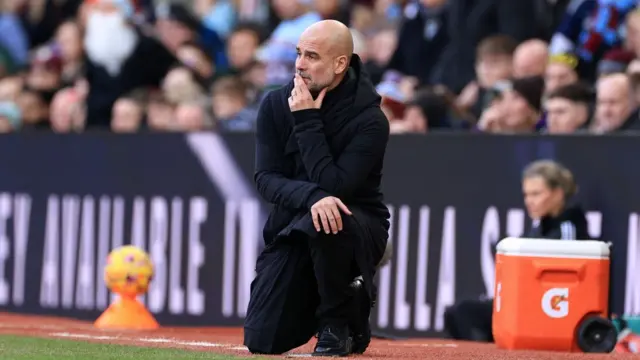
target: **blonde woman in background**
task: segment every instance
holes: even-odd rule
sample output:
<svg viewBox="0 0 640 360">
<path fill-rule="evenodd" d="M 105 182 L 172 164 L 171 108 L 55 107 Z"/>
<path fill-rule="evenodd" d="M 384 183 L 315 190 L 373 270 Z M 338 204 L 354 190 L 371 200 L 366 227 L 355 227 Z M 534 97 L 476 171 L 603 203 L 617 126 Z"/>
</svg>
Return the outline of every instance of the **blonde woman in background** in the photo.
<svg viewBox="0 0 640 360">
<path fill-rule="evenodd" d="M 522 188 L 526 210 L 533 223 L 533 228 L 524 236 L 531 238 L 566 240 L 589 240 L 586 217 L 584 212 L 580 206 L 572 204 L 572 199 L 578 190 L 572 172 L 559 163 L 549 160 L 540 160 L 532 163 L 524 170 L 522 180 Z M 482 300 L 474 299 L 468 299 L 455 304 L 445 312 L 445 329 L 453 339 L 487 342 L 493 342 L 492 325 L 493 299 Z"/>
</svg>

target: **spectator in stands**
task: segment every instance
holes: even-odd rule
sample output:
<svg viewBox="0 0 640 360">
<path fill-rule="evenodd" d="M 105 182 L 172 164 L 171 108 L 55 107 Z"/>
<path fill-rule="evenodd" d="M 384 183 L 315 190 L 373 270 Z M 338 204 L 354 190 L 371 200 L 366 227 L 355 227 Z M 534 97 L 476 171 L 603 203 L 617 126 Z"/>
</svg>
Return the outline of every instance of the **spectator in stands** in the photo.
<svg viewBox="0 0 640 360">
<path fill-rule="evenodd" d="M 402 119 L 391 121 L 390 128 L 391 133 L 395 134 L 404 133 L 420 133 L 425 134 L 434 130 L 458 130 L 469 127 L 468 116 L 455 106 L 455 98 L 453 95 L 446 93 L 446 88 L 440 87 L 432 87 L 417 91 L 414 98 L 406 104 L 406 108 Z"/>
<path fill-rule="evenodd" d="M 61 77 L 63 86 L 71 86 L 81 77 L 84 71 L 84 52 L 82 44 L 83 33 L 78 23 L 72 20 L 69 20 L 62 23 L 55 33 L 54 42 L 54 49 L 58 49 L 57 50 L 62 62 Z"/>
<path fill-rule="evenodd" d="M 597 77 L 599 77 L 610 74 L 619 73 L 625 73 L 628 66 L 634 58 L 634 53 L 620 49 L 613 49 L 604 54 L 604 55 L 597 65 Z"/>
<path fill-rule="evenodd" d="M 15 73 L 17 68 L 11 56 L 7 50 L 0 44 L 0 80 L 5 76 L 11 75 Z"/>
<path fill-rule="evenodd" d="M 26 77 L 26 85 L 35 90 L 46 92 L 52 94 L 62 87 L 62 76 L 63 62 L 58 50 L 51 45 L 43 45 L 34 52 L 29 70 Z"/>
<path fill-rule="evenodd" d="M 216 121 L 217 129 L 224 132 L 235 131 L 251 131 L 255 130 L 257 115 L 257 109 L 249 107 L 250 101 L 246 84 L 237 77 L 229 76 L 218 80 L 213 86 L 211 90 L 212 96 L 212 111 Z"/>
<path fill-rule="evenodd" d="M 178 3 L 173 3 L 161 2 L 155 9 L 156 20 L 155 25 L 155 31 L 162 43 L 172 54 L 176 54 L 179 47 L 185 43 L 190 42 L 198 44 L 214 61 L 215 68 L 219 71 L 226 71 L 228 64 L 223 39 L 213 30 L 208 27 L 188 8 L 182 4 Z"/>
<path fill-rule="evenodd" d="M 148 86 L 158 86 L 170 68 L 177 60 L 162 44 L 153 38 L 144 34 L 130 21 L 134 13 L 133 7 L 129 0 L 107 0 L 92 4 L 87 8 L 86 31 L 84 38 L 84 45 L 86 53 L 86 77 L 89 83 L 89 91 L 87 99 L 87 126 L 108 127 L 110 122 L 112 106 L 119 97 L 135 89 Z"/>
<path fill-rule="evenodd" d="M 637 0 L 574 0 L 568 8 L 565 18 L 552 38 L 550 47 L 552 54 L 564 52 L 574 52 L 585 63 L 587 79 L 595 78 L 597 67 L 597 63 L 607 51 L 620 45 L 622 41 L 620 35 L 624 26 L 624 17 L 637 6 Z"/>
<path fill-rule="evenodd" d="M 251 97 L 252 101 L 252 105 L 258 105 L 266 93 L 267 85 L 266 69 L 263 63 L 258 61 L 254 61 L 249 66 L 246 71 L 242 75 L 242 80 L 251 87 L 250 92 L 251 90 L 252 95 Z"/>
<path fill-rule="evenodd" d="M 514 52 L 513 59 L 513 76 L 517 78 L 535 76 L 542 76 L 544 75 L 548 57 L 548 45 L 545 41 L 538 39 L 532 39 L 521 43 L 517 47 Z"/>
<path fill-rule="evenodd" d="M 443 52 L 439 56 L 439 62 L 434 81 L 447 86 L 455 93 L 459 93 L 468 83 L 474 79 L 474 66 L 477 62 L 475 52 L 481 41 L 491 36 L 502 34 L 511 38 L 516 42 L 521 42 L 537 36 L 539 31 L 535 9 L 536 1 L 457 0 L 448 0 L 447 8 L 448 18 L 448 24 L 447 29 L 450 40 Z"/>
<path fill-rule="evenodd" d="M 268 87 L 278 87 L 290 81 L 294 72 L 294 66 L 297 55 L 296 46 L 299 38 L 302 33 L 307 27 L 316 22 L 322 20 L 321 15 L 313 9 L 309 1 L 303 0 L 272 0 L 271 4 L 281 21 L 267 40 L 262 48 L 257 51 L 258 60 L 262 62 L 265 66 L 266 78 L 266 83 Z"/>
<path fill-rule="evenodd" d="M 490 90 L 498 82 L 510 79 L 513 73 L 513 55 L 517 46 L 516 41 L 510 37 L 502 35 L 497 35 L 485 38 L 478 46 L 476 57 L 476 70 L 477 78 L 466 86 L 458 97 L 457 103 L 459 107 L 469 111 L 478 119 L 494 97 Z"/>
<path fill-rule="evenodd" d="M 226 39 L 235 25 L 237 18 L 237 12 L 232 1 L 230 0 L 195 0 L 194 5 L 195 13 L 199 16 L 204 26 L 216 32 L 222 39 Z"/>
<path fill-rule="evenodd" d="M 85 98 L 77 88 L 65 88 L 56 93 L 50 105 L 50 121 L 52 130 L 57 133 L 80 132 L 84 130 L 86 126 L 86 111 L 84 103 Z"/>
<path fill-rule="evenodd" d="M 18 0 L 9 2 L 17 3 L 18 9 L 16 10 L 20 17 L 27 34 L 31 48 L 36 48 L 50 41 L 52 36 L 59 25 L 66 20 L 76 15 L 84 1 L 93 1 L 91 0 L 48 0 L 34 1 Z"/>
<path fill-rule="evenodd" d="M 6 101 L 0 101 L 0 133 L 6 133 L 15 131 L 20 129 L 22 122 L 21 112 L 19 107 L 15 103 Z"/>
<path fill-rule="evenodd" d="M 640 121 L 638 113 L 638 104 L 635 99 L 630 78 L 625 74 L 618 73 L 604 76 L 597 81 L 596 94 L 597 98 L 596 103 L 596 109 L 594 122 L 591 130 L 597 133 L 607 133 L 631 130 L 635 131 L 640 130 Z"/>
<path fill-rule="evenodd" d="M 175 122 L 170 130 L 187 132 L 192 131 L 199 131 L 212 128 L 213 124 L 212 119 L 207 114 L 201 103 L 197 102 L 185 102 L 177 106 L 175 114 Z"/>
<path fill-rule="evenodd" d="M 640 73 L 635 72 L 637 73 L 632 73 L 628 74 L 629 77 L 632 85 L 632 89 L 634 98 L 636 102 L 636 104 L 640 104 Z"/>
<path fill-rule="evenodd" d="M 528 238 L 567 240 L 589 240 L 586 216 L 584 210 L 572 200 L 577 191 L 577 186 L 572 172 L 557 162 L 546 160 L 539 160 L 528 165 L 523 172 L 522 179 L 522 188 L 524 196 L 524 203 L 528 214 L 533 223 L 531 228 L 524 236 Z M 461 301 L 446 310 L 444 315 L 446 331 L 455 339 L 485 342 L 493 342 L 492 323 L 493 299 L 482 300 L 470 299 Z"/>
<path fill-rule="evenodd" d="M 488 112 L 484 112 L 478 123 L 479 130 L 497 133 L 530 133 L 536 131 L 536 125 L 540 119 L 542 108 L 541 102 L 544 88 L 544 81 L 540 76 L 521 78 L 498 83 L 494 88 L 494 93 L 496 98 Z"/>
<path fill-rule="evenodd" d="M 578 57 L 570 53 L 550 55 L 547 66 L 545 70 L 545 93 L 547 94 L 552 92 L 562 86 L 575 83 L 580 79 L 579 72 L 580 61 Z"/>
<path fill-rule="evenodd" d="M 403 75 L 415 78 L 420 85 L 428 85 L 433 83 L 433 72 L 439 58 L 433 54 L 440 54 L 449 42 L 448 29 L 448 19 L 445 5 L 448 0 L 423 0 L 408 4 L 404 13 L 406 18 L 400 29 L 397 46 L 388 64 L 388 69 L 397 71 Z"/>
<path fill-rule="evenodd" d="M 388 68 L 389 64 L 397 50 L 398 32 L 393 28 L 389 26 L 386 26 L 376 30 L 370 35 L 370 39 L 363 39 L 368 44 L 363 44 L 365 49 L 361 51 L 365 56 L 361 58 L 374 84 L 378 84 L 382 79 L 385 69 Z"/>
<path fill-rule="evenodd" d="M 29 37 L 24 27 L 18 14 L 20 2 L 13 0 L 4 0 L 0 2 L 0 48 L 6 51 L 6 55 L 13 65 L 20 67 L 28 64 Z"/>
<path fill-rule="evenodd" d="M 124 96 L 120 98 L 115 102 L 112 113 L 111 126 L 112 131 L 119 133 L 129 133 L 136 132 L 142 129 L 144 122 L 144 106 L 145 96 L 144 91 L 135 91 L 130 94 Z"/>
<path fill-rule="evenodd" d="M 21 111 L 23 124 L 22 128 L 26 130 L 50 130 L 49 115 L 49 104 L 51 100 L 50 94 L 35 90 L 27 87 L 17 96 L 17 103 Z"/>
<path fill-rule="evenodd" d="M 177 66 L 170 70 L 162 82 L 162 88 L 165 98 L 171 103 L 175 105 L 184 102 L 190 102 L 202 100 L 205 96 L 203 84 L 199 83 L 194 73 L 184 66 Z"/>
<path fill-rule="evenodd" d="M 231 74 L 242 74 L 248 71 L 255 59 L 257 49 L 263 41 L 263 30 L 258 24 L 250 23 L 243 23 L 235 27 L 228 38 L 226 46 Z"/>
<path fill-rule="evenodd" d="M 566 134 L 588 129 L 591 112 L 591 108 L 595 95 L 591 88 L 585 84 L 580 82 L 559 87 L 550 93 L 545 102 L 545 108 L 547 112 L 546 127 L 547 134 Z"/>
<path fill-rule="evenodd" d="M 631 12 L 627 15 L 625 23 L 626 25 L 625 29 L 626 29 L 624 41 L 624 48 L 634 53 L 636 59 L 640 58 L 640 10 L 636 10 Z"/>
<path fill-rule="evenodd" d="M 176 54 L 182 65 L 190 69 L 203 83 L 207 85 L 213 82 L 215 71 L 214 63 L 210 56 L 195 43 L 190 42 L 186 42 L 179 47 Z"/>
<path fill-rule="evenodd" d="M 0 79 L 0 101 L 16 101 L 24 85 L 24 81 L 22 77 L 16 76 L 7 77 Z"/>
<path fill-rule="evenodd" d="M 161 91 L 153 92 L 149 96 L 146 108 L 146 119 L 149 130 L 154 131 L 169 131 L 173 123 L 174 115 L 174 106 L 169 102 Z"/>
</svg>

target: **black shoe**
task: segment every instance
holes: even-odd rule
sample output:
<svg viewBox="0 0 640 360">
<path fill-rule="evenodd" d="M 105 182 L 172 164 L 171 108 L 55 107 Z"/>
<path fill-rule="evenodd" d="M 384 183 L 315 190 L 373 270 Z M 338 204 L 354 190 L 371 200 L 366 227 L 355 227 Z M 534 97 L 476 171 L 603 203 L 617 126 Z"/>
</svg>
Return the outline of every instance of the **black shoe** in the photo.
<svg viewBox="0 0 640 360">
<path fill-rule="evenodd" d="M 354 301 L 356 305 L 356 317 L 351 325 L 353 340 L 353 346 L 352 353 L 357 354 L 363 354 L 368 347 L 371 341 L 371 331 L 369 318 L 371 310 L 375 304 L 376 291 L 374 286 L 374 299 L 370 301 L 363 282 L 362 278 L 358 276 L 351 285 L 355 290 Z"/>
<path fill-rule="evenodd" d="M 352 353 L 352 339 L 349 335 L 349 331 L 347 326 L 343 326 L 325 325 L 319 335 L 318 340 L 312 356 L 341 357 L 347 356 Z"/>
</svg>

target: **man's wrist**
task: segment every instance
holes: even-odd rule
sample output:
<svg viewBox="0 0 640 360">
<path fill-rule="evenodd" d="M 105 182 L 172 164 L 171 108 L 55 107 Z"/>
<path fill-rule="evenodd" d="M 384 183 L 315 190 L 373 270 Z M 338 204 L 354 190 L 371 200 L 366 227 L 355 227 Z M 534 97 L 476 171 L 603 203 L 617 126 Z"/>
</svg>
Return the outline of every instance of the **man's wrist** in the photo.
<svg viewBox="0 0 640 360">
<path fill-rule="evenodd" d="M 319 109 L 311 108 L 309 109 L 300 110 L 292 112 L 295 124 L 300 124 L 305 123 L 311 121 L 317 120 L 321 121 L 321 115 Z"/>
<path fill-rule="evenodd" d="M 307 202 L 307 206 L 309 209 L 316 203 L 322 199 L 326 197 L 331 196 L 330 194 L 321 189 L 317 189 L 308 197 Z"/>
</svg>

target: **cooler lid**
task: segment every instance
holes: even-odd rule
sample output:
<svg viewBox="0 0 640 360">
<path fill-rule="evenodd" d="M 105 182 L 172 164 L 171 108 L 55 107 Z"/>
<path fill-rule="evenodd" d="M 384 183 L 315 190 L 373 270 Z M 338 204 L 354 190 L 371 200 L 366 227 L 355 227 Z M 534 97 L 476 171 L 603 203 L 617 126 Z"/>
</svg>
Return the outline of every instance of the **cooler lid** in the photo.
<svg viewBox="0 0 640 360">
<path fill-rule="evenodd" d="M 610 254 L 609 244 L 601 241 L 585 240 L 574 241 L 570 240 L 556 240 L 540 239 L 518 238 L 510 237 L 504 239 L 497 244 L 497 253 L 506 255 L 519 256 L 553 257 L 588 258 L 604 259 L 609 258 Z"/>
</svg>

